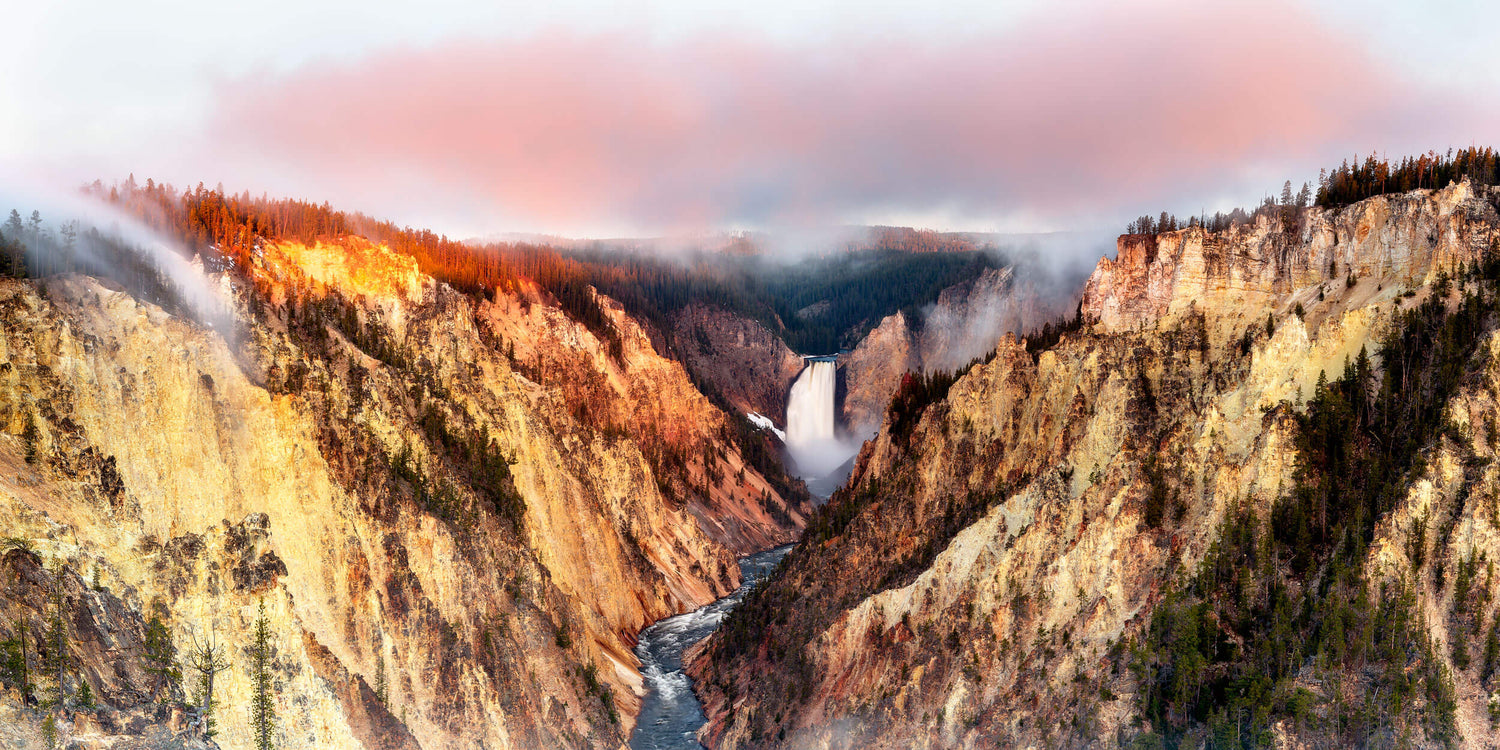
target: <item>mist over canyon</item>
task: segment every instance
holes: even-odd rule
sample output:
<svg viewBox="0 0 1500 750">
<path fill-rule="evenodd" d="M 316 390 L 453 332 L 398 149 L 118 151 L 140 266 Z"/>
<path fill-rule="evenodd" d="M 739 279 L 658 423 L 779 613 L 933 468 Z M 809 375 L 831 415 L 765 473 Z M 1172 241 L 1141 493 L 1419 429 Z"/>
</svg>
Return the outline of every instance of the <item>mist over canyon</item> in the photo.
<svg viewBox="0 0 1500 750">
<path fill-rule="evenodd" d="M 589 0 L 499 8 L 435 0 L 415 9 L 380 0 L 335 13 L 306 4 L 170 9 L 67 0 L 17 8 L 0 59 L 0 201 L 0 747 L 23 749 L 836 750 L 1024 748 L 1500 747 L 1500 153 L 1477 142 L 1496 125 L 1489 11 L 1331 3 L 916 5 L 878 9 L 768 2 L 726 10 L 651 0 L 624 10 Z"/>
<path fill-rule="evenodd" d="M 1314 206 L 1292 199 L 1209 219 L 1137 221 L 1085 280 L 1026 245 L 1002 246 L 989 237 L 882 228 L 819 255 L 765 258 L 750 244 L 669 257 L 606 245 L 463 244 L 307 203 L 130 183 L 85 190 L 86 212 L 0 223 L 0 448 L 4 586 L 0 588 L 0 737 L 22 748 L 63 740 L 84 747 L 307 747 L 855 747 L 1190 744 L 1238 727 L 1240 744 L 1375 742 L 1407 734 L 1423 745 L 1487 743 L 1494 633 L 1489 462 L 1496 407 L 1488 377 L 1500 252 L 1493 152 L 1476 150 L 1447 163 L 1448 186 L 1385 194 L 1352 168 L 1323 183 Z M 203 321 L 204 289 L 235 312 L 232 326 Z"/>
<path fill-rule="evenodd" d="M 1321 0 L 1092 0 L 878 4 L 825 0 L 478 3 L 465 0 L 215 3 L 20 0 L 6 5 L 0 61 L 0 742 L 5 750 L 1257 750 L 1500 748 L 1500 243 L 1499 4 Z"/>
<path fill-rule="evenodd" d="M 794 541 L 863 440 L 844 414 L 851 386 L 876 411 L 899 383 L 847 380 L 851 351 L 803 363 L 787 342 L 833 349 L 909 319 L 944 316 L 947 339 L 963 338 L 963 303 L 1015 291 L 1005 284 L 973 285 L 1014 268 L 1002 249 L 971 237 L 881 228 L 869 241 L 801 259 L 718 253 L 689 262 L 618 250 L 516 244 L 471 246 L 307 204 L 128 181 L 75 196 L 78 212 L 41 199 L 3 227 L 7 464 L 3 607 L 7 741 L 43 745 L 53 733 L 77 743 L 249 747 L 268 725 L 278 746 L 617 746 L 631 735 L 642 700 L 658 689 L 634 652 L 637 633 L 657 619 L 711 604 L 742 584 L 735 558 Z M 204 289 L 235 312 L 233 324 L 204 323 Z M 263 724 L 245 705 L 266 705 L 275 723 Z"/>
</svg>

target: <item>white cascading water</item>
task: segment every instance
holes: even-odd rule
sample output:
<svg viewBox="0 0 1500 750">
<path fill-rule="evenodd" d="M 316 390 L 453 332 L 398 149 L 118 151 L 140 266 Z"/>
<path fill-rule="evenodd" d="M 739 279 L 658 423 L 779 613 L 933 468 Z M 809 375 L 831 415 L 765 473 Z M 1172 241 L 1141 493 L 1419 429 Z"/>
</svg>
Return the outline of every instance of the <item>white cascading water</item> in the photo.
<svg viewBox="0 0 1500 750">
<path fill-rule="evenodd" d="M 834 436 L 834 408 L 836 381 L 836 362 L 824 360 L 810 360 L 791 388 L 788 399 L 786 426 L 786 443 L 794 448 L 807 448 L 832 440 Z"/>
<path fill-rule="evenodd" d="M 789 393 L 786 422 L 787 427 L 785 441 L 788 452 L 796 465 L 798 475 L 810 480 L 829 476 L 857 452 L 860 442 L 841 437 L 836 433 L 835 412 L 835 398 L 837 367 L 835 360 L 808 358 L 802 372 L 794 383 Z"/>
</svg>

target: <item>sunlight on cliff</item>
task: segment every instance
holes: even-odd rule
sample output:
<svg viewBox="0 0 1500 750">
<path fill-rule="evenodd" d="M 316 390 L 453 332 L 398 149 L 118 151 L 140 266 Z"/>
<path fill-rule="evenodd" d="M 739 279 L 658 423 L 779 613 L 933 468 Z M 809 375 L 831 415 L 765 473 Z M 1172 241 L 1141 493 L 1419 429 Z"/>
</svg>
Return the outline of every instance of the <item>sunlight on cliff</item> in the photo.
<svg viewBox="0 0 1500 750">
<path fill-rule="evenodd" d="M 414 258 L 395 253 L 385 245 L 373 243 L 361 237 L 349 236 L 331 242 L 317 241 L 312 246 L 299 242 L 278 241 L 266 243 L 267 256 L 278 256 L 301 270 L 314 280 L 354 295 L 362 295 L 378 298 L 399 298 L 409 301 L 420 300 L 422 293 L 423 277 Z"/>
</svg>

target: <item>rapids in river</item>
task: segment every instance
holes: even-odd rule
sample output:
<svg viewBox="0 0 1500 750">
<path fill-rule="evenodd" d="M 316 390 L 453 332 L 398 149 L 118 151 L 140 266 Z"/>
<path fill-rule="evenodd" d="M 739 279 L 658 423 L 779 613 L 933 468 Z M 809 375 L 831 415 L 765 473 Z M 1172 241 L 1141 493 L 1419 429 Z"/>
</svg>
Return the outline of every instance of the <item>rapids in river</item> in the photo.
<svg viewBox="0 0 1500 750">
<path fill-rule="evenodd" d="M 699 609 L 658 621 L 641 632 L 635 652 L 641 662 L 646 692 L 638 721 L 629 743 L 631 750 L 699 750 L 703 746 L 696 740 L 696 732 L 706 720 L 688 677 L 683 671 L 682 657 L 686 649 L 712 633 L 727 615 L 743 598 L 754 583 L 768 575 L 793 547 L 788 545 L 741 558 L 739 563 L 743 584 L 735 592 Z"/>
</svg>

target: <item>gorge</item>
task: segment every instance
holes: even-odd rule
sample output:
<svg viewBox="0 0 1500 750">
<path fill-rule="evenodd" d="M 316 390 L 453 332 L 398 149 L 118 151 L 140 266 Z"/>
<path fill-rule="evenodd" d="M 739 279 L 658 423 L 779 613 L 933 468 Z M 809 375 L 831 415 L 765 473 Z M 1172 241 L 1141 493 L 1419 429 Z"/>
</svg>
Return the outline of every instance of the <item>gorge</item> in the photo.
<svg viewBox="0 0 1500 750">
<path fill-rule="evenodd" d="M 630 746 L 632 750 L 695 750 L 701 747 L 696 734 L 706 720 L 692 685 L 684 672 L 683 656 L 687 649 L 711 634 L 754 585 L 765 579 L 791 548 L 780 547 L 743 558 L 739 562 L 742 584 L 735 592 L 707 606 L 653 623 L 641 632 L 636 652 L 642 663 L 642 672 L 646 691 L 636 729 L 631 735 Z"/>
<path fill-rule="evenodd" d="M 195 672 L 179 670 L 209 638 L 243 653 L 263 602 L 273 635 L 278 747 L 618 746 L 631 736 L 647 693 L 634 649 L 639 632 L 654 621 L 711 604 L 742 587 L 736 559 L 794 541 L 813 506 L 805 488 L 781 468 L 779 440 L 750 426 L 735 402 L 780 414 L 762 400 L 786 397 L 799 370 L 736 371 L 737 382 L 698 368 L 687 344 L 733 351 L 721 336 L 785 352 L 755 319 L 685 306 L 672 316 L 625 305 L 551 269 L 569 268 L 544 249 L 521 247 L 493 256 L 385 225 L 350 234 L 344 215 L 313 205 L 234 198 L 205 190 L 179 194 L 157 186 L 116 191 L 118 205 L 162 220 L 197 252 L 187 260 L 235 311 L 235 335 L 197 324 L 160 270 L 134 265 L 132 248 L 100 240 L 108 263 L 88 275 L 55 235 L 0 229 L 8 277 L 0 282 L 4 385 L 0 458 L 14 473 L 0 487 L 5 587 L 0 588 L 0 645 L 31 667 L 57 653 L 43 638 L 50 617 L 73 622 L 62 681 L 0 674 L 12 690 L 0 704 L 0 732 L 6 741 L 34 747 L 49 716 L 13 697 L 50 691 L 68 696 L 60 731 L 71 743 L 247 747 L 249 716 L 236 708 L 204 713 Z M 817 419 L 797 435 L 834 433 L 834 363 L 812 363 Z M 244 669 L 230 669 L 215 680 L 214 703 L 242 707 L 254 690 Z M 75 703 L 86 685 L 93 709 Z"/>
<path fill-rule="evenodd" d="M 1121 236 L 1116 257 L 1102 259 L 1084 288 L 1079 318 L 1043 349 L 1013 338 L 955 379 L 917 382 L 895 399 L 909 419 L 887 423 L 862 450 L 851 481 L 813 516 L 796 551 L 687 659 L 709 716 L 701 736 L 709 747 L 1199 746 L 1311 746 L 1411 741 L 1418 746 L 1483 746 L 1493 742 L 1493 650 L 1476 646 L 1494 630 L 1492 582 L 1474 563 L 1500 554 L 1488 501 L 1495 480 L 1489 424 L 1497 404 L 1493 302 L 1500 272 L 1496 188 L 1460 181 L 1441 189 L 1375 196 L 1347 205 L 1271 214 L 1213 233 L 1198 227 Z"/>
<path fill-rule="evenodd" d="M 0 74 L 0 750 L 1500 750 L 1500 148 L 1481 142 L 1500 131 L 1500 3 L 1309 0 L 998 2 L 625 2 L 17 0 L 5 4 Z"/>
<path fill-rule="evenodd" d="M 775 295 L 714 306 L 699 293 L 739 260 L 694 277 L 640 260 L 594 261 L 531 245 L 477 250 L 392 228 L 353 233 L 330 208 L 201 194 L 129 196 L 168 215 L 198 253 L 189 264 L 234 309 L 235 334 L 198 322 L 165 281 L 101 244 L 110 265 L 85 270 L 63 253 L 42 273 L 0 228 L 0 576 L 0 741 L 41 748 L 46 723 L 78 747 L 249 747 L 252 645 L 264 605 L 279 747 L 891 747 L 1188 745 L 1235 731 L 1241 747 L 1418 739 L 1417 746 L 1488 744 L 1500 632 L 1487 561 L 1495 558 L 1496 299 L 1500 299 L 1500 188 L 1463 179 L 1442 187 L 1255 214 L 1237 223 L 1127 233 L 1075 289 L 1059 297 L 1021 261 L 928 261 L 884 249 L 847 268 L 878 266 L 939 281 L 821 327 L 781 323 Z M 227 649 L 207 713 L 189 665 L 210 639 Z M 837 355 L 799 357 L 788 342 L 815 336 L 845 341 Z M 289 228 L 250 236 L 264 214 Z"/>
</svg>

